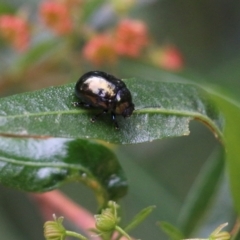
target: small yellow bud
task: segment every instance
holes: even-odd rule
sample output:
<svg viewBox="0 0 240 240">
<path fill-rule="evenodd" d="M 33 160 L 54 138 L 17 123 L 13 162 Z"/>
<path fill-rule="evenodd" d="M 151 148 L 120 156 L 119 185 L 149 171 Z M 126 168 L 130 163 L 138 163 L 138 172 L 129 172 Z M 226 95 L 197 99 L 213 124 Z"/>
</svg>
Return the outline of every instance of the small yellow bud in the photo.
<svg viewBox="0 0 240 240">
<path fill-rule="evenodd" d="M 116 217 L 113 212 L 112 209 L 108 208 L 101 211 L 103 212 L 99 215 L 96 215 L 94 216 L 96 221 L 96 228 L 100 231 L 104 232 L 113 231 L 115 228 L 117 224 L 117 220 Z"/>
<path fill-rule="evenodd" d="M 229 233 L 225 231 L 226 232 L 222 232 L 215 234 L 217 235 L 212 236 L 211 234 L 210 239 L 211 240 L 229 240 L 231 236 L 230 235 Z"/>
<path fill-rule="evenodd" d="M 228 223 L 223 223 L 225 224 L 222 224 L 215 229 L 211 234 L 209 238 L 209 240 L 229 240 L 231 236 L 230 235 L 229 233 L 225 231 L 223 232 L 220 231 L 224 228 L 224 227 L 228 225 Z"/>
<path fill-rule="evenodd" d="M 46 240 L 63 240 L 65 236 L 66 231 L 62 224 L 64 218 L 63 217 L 59 217 L 58 220 L 55 215 L 53 215 L 54 221 L 49 221 L 45 222 L 44 227 L 44 236 Z"/>
<path fill-rule="evenodd" d="M 195 239 L 182 239 L 185 240 L 230 240 L 231 237 L 229 233 L 225 231 L 223 232 L 220 231 L 224 228 L 224 227 L 228 225 L 228 223 L 224 223 L 219 226 L 210 234 L 209 238 L 205 239 L 193 238 Z"/>
</svg>

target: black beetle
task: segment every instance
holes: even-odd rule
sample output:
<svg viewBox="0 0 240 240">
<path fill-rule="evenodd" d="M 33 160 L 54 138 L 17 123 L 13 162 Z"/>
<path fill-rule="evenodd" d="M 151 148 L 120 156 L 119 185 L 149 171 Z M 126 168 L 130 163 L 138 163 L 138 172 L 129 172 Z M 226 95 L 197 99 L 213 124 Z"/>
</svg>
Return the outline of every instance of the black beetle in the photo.
<svg viewBox="0 0 240 240">
<path fill-rule="evenodd" d="M 116 128 L 119 129 L 118 124 L 116 120 L 116 115 L 121 115 L 125 118 L 130 116 L 134 110 L 134 105 L 132 102 L 132 97 L 130 92 L 127 87 L 123 81 L 107 73 L 100 71 L 90 71 L 81 76 L 77 82 L 75 86 L 75 93 L 80 102 L 73 102 L 74 106 L 82 106 L 87 107 L 100 108 L 104 110 L 91 119 L 92 123 L 100 116 L 104 113 L 111 112 L 111 116 Z"/>
</svg>

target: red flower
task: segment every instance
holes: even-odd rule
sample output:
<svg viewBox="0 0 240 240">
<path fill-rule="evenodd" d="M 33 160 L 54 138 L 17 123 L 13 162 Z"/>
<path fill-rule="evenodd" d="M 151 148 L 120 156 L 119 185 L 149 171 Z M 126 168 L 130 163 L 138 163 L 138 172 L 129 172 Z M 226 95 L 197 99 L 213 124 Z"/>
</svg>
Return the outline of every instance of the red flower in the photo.
<svg viewBox="0 0 240 240">
<path fill-rule="evenodd" d="M 72 22 L 70 14 L 68 7 L 64 3 L 51 1 L 46 1 L 42 3 L 41 2 L 39 13 L 40 11 L 40 16 L 45 25 L 51 29 L 56 33 L 60 35 L 64 35 L 70 33 L 72 30 Z"/>
<path fill-rule="evenodd" d="M 114 39 L 113 39 L 108 35 L 98 35 L 94 37 L 84 46 L 83 50 L 83 54 L 85 58 L 91 62 L 96 65 L 101 65 L 106 63 L 111 64 L 115 63 L 117 59 L 117 55 L 114 46 Z"/>
<path fill-rule="evenodd" d="M 117 28 L 116 33 L 115 45 L 117 53 L 121 55 L 132 57 L 136 57 L 140 56 L 140 54 L 143 48 L 147 45 L 148 41 L 147 27 L 146 26 L 143 22 L 135 20 L 130 20 L 126 19 L 126 20 L 121 21 Z"/>
<path fill-rule="evenodd" d="M 17 16 L 7 15 L 4 15 L 0 16 L 0 35 L 5 41 L 10 43 L 15 49 L 19 51 L 23 51 L 27 49 L 29 45 L 30 37 L 29 28 L 27 22 L 23 19 Z"/>
<path fill-rule="evenodd" d="M 159 62 L 159 66 L 167 70 L 177 71 L 182 69 L 184 65 L 184 63 L 182 55 L 180 51 L 174 46 L 166 46 L 161 50 L 160 55 Z"/>
</svg>

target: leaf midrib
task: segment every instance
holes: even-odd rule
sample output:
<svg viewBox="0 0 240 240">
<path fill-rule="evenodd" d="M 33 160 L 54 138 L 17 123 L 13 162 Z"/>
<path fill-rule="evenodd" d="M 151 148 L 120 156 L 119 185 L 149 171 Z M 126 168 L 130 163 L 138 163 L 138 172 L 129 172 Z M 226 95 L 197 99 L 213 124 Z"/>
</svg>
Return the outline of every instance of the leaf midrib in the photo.
<svg viewBox="0 0 240 240">
<path fill-rule="evenodd" d="M 153 114 L 158 113 L 170 115 L 178 115 L 192 117 L 204 117 L 206 116 L 196 111 L 176 110 L 169 110 L 161 108 L 145 108 L 141 110 L 135 110 L 133 114 L 137 114 L 141 113 L 145 114 L 146 113 Z M 41 112 L 24 114 L 1 116 L 0 117 L 1 118 L 6 118 L 4 119 L 13 118 L 17 118 L 32 117 L 39 116 L 54 115 L 73 114 L 86 113 L 90 111 L 88 110 L 69 110 L 65 111 L 57 111 Z M 94 111 L 92 108 L 91 111 Z"/>
<path fill-rule="evenodd" d="M 34 167 L 55 167 L 76 169 L 81 170 L 87 172 L 89 171 L 82 166 L 83 165 L 79 166 L 79 164 L 67 164 L 63 163 L 45 162 L 27 161 L 18 160 L 11 158 L 9 158 L 1 156 L 0 159 L 0 161 L 17 165 L 31 166 Z"/>
<path fill-rule="evenodd" d="M 135 110 L 133 114 L 147 114 L 145 113 L 152 114 L 159 114 L 157 113 L 168 115 L 175 115 L 188 117 L 202 120 L 204 122 L 208 123 L 217 134 L 217 135 L 221 141 L 223 139 L 223 135 L 218 127 L 217 127 L 215 122 L 205 115 L 195 111 L 177 110 L 169 110 L 161 108 L 146 108 L 139 110 Z M 90 109 L 86 110 L 83 110 L 79 109 L 77 110 L 57 111 L 41 112 L 37 113 L 30 113 L 28 114 L 16 115 L 0 116 L 0 120 L 2 118 L 6 119 L 13 118 L 36 117 L 39 116 L 56 115 L 73 114 L 88 113 Z"/>
</svg>

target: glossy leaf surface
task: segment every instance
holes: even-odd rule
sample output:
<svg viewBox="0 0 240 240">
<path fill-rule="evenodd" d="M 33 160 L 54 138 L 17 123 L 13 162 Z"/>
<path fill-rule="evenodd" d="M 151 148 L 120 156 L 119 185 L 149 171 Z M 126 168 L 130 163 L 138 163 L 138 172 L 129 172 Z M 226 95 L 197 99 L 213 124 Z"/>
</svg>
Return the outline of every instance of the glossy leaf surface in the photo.
<svg viewBox="0 0 240 240">
<path fill-rule="evenodd" d="M 90 117 L 102 110 L 93 110 L 77 108 L 73 107 L 72 102 L 77 100 L 74 95 L 74 84 L 57 87 L 52 87 L 38 91 L 8 97 L 0 99 L 0 134 L 10 136 L 53 137 L 99 139 L 114 143 L 119 143 L 123 144 L 144 142 L 162 138 L 180 136 L 189 134 L 188 124 L 190 120 L 197 119 L 208 125 L 213 131 L 215 135 L 221 138 L 221 133 L 222 121 L 217 110 L 209 99 L 204 91 L 193 85 L 188 84 L 159 82 L 136 79 L 129 79 L 126 83 L 132 93 L 135 110 L 133 115 L 127 119 L 123 119 L 120 115 L 118 119 L 121 130 L 115 131 L 109 115 L 102 117 L 94 124 L 90 122 Z"/>
<path fill-rule="evenodd" d="M 101 206 L 111 199 L 117 199 L 125 195 L 127 188 L 126 180 L 121 168 L 114 154 L 108 149 L 102 145 L 94 142 L 79 139 L 75 140 L 55 138 L 44 139 L 18 138 L 0 137 L 0 180 L 4 185 L 32 192 L 41 191 L 46 191 L 54 189 L 69 181 L 81 181 L 93 189 Z"/>
<path fill-rule="evenodd" d="M 118 117 L 120 131 L 115 130 L 109 115 L 102 117 L 94 124 L 90 122 L 90 117 L 102 110 L 75 108 L 71 102 L 79 100 L 74 96 L 74 84 L 56 87 L 52 87 L 38 91 L 11 96 L 0 99 L 0 133 L 1 137 L 0 152 L 1 161 L 0 174 L 0 180 L 6 185 L 29 191 L 45 191 L 59 187 L 62 183 L 73 180 L 83 180 L 96 191 L 101 206 L 109 199 L 115 200 L 126 193 L 126 181 L 121 168 L 113 154 L 103 146 L 84 139 L 100 139 L 108 142 L 121 144 L 132 143 L 139 143 L 167 137 L 181 136 L 189 134 L 188 124 L 190 120 L 197 119 L 207 124 L 217 137 L 222 138 L 222 119 L 218 112 L 203 90 L 193 85 L 188 84 L 159 82 L 136 79 L 130 79 L 125 81 L 131 92 L 136 109 L 130 118 L 125 119 L 121 116 Z"/>
<path fill-rule="evenodd" d="M 229 176 L 231 187 L 232 192 L 235 206 L 240 215 L 240 191 L 239 193 L 240 185 L 239 179 L 240 163 L 239 159 L 240 151 L 239 145 L 240 139 L 240 127 L 239 123 L 240 119 L 240 102 L 235 101 L 228 97 L 222 97 L 221 91 L 220 94 L 215 94 L 215 99 L 224 115 L 226 118 L 226 127 L 224 130 L 225 143 L 227 152 L 226 159 L 228 163 L 227 168 L 229 172 Z"/>
</svg>

